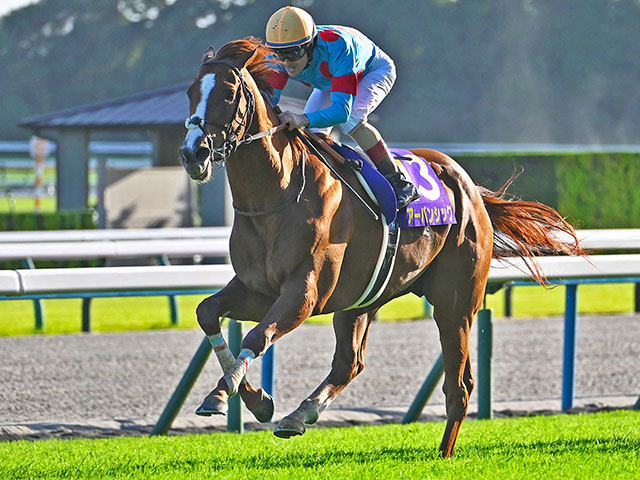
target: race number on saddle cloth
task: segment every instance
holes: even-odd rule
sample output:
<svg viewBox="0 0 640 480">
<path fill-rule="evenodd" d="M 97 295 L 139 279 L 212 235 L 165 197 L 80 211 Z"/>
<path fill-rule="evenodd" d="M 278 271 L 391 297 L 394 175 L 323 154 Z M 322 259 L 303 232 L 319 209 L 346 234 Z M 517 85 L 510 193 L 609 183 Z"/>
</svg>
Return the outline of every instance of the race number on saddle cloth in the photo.
<svg viewBox="0 0 640 480">
<path fill-rule="evenodd" d="M 411 179 L 416 186 L 421 197 L 396 213 L 396 199 L 393 190 L 386 179 L 354 150 L 337 142 L 331 146 L 346 159 L 359 160 L 364 164 L 360 174 L 371 190 L 389 226 L 395 220 L 397 220 L 397 226 L 401 228 L 437 225 L 456 224 L 455 212 L 448 196 L 440 180 L 435 173 L 429 162 L 407 150 L 399 149 L 390 149 L 397 163 L 407 177 Z"/>
<path fill-rule="evenodd" d="M 397 149 L 392 148 L 391 151 L 400 167 L 413 182 L 420 195 L 419 199 L 411 203 L 399 213 L 398 218 L 399 227 L 419 227 L 433 225 L 441 225 L 456 224 L 455 211 L 441 181 L 437 176 L 429 162 L 407 150 Z"/>
</svg>

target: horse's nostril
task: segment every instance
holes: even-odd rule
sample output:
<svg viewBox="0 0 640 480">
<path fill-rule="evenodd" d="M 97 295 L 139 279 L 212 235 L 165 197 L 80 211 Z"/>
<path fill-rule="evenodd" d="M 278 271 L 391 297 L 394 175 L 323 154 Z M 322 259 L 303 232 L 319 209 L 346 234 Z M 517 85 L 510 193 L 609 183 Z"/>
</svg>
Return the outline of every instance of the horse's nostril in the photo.
<svg viewBox="0 0 640 480">
<path fill-rule="evenodd" d="M 196 150 L 195 157 L 195 161 L 198 163 L 204 163 L 208 158 L 210 154 L 210 150 L 208 148 L 204 147 L 200 147 Z"/>
</svg>

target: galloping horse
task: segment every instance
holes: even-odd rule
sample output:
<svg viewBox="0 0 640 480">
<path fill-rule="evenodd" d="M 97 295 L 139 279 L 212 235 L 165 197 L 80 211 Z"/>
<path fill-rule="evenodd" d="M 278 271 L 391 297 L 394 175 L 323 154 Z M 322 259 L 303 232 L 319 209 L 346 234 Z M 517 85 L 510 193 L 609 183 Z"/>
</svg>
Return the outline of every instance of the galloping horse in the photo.
<svg viewBox="0 0 640 480">
<path fill-rule="evenodd" d="M 444 364 L 447 423 L 440 449 L 442 456 L 451 456 L 474 384 L 469 353 L 469 336 L 472 322 L 483 301 L 492 257 L 518 256 L 528 261 L 532 278 L 545 281 L 532 256 L 541 250 L 568 254 L 582 253 L 573 229 L 551 206 L 513 199 L 477 186 L 463 169 L 447 155 L 427 148 L 412 151 L 430 162 L 442 182 L 455 210 L 456 224 L 402 229 L 393 271 L 381 297 L 369 306 L 351 309 L 367 286 L 379 256 L 374 246 L 381 243 L 385 223 L 374 218 L 336 175 L 337 170 L 361 197 L 367 196 L 352 170 L 335 165 L 329 170 L 316 149 L 309 149 L 299 136 L 303 132 L 288 132 L 278 127 L 278 119 L 266 98 L 273 92 L 268 82 L 272 59 L 266 59 L 268 51 L 259 39 L 247 38 L 228 43 L 216 53 L 212 46 L 205 54 L 195 79 L 188 89 L 191 116 L 186 121 L 188 132 L 180 152 L 186 172 L 199 183 L 210 180 L 214 160 L 224 161 L 236 211 L 230 241 L 230 256 L 236 275 L 220 292 L 203 300 L 196 311 L 199 324 L 210 340 L 225 374 L 195 413 L 202 415 L 226 414 L 228 398 L 237 393 L 260 422 L 270 421 L 274 410 L 273 399 L 261 389 L 254 389 L 244 377 L 252 360 L 310 316 L 334 312 L 336 346 L 330 372 L 314 392 L 292 413 L 280 420 L 274 434 L 286 438 L 300 434 L 363 369 L 366 343 L 372 319 L 382 305 L 409 292 L 425 297 L 433 307 L 433 316 L 439 330 Z M 235 359 L 221 334 L 220 317 L 259 322 L 243 339 L 241 353 Z M 553 233 L 556 229 L 569 233 L 576 243 L 559 241 Z"/>
</svg>

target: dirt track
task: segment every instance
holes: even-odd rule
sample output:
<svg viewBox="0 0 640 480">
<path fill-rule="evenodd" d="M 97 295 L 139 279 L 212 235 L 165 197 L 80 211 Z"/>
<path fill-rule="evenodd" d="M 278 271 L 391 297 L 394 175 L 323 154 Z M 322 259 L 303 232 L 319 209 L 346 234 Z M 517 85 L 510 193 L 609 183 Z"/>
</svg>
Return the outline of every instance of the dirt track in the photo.
<svg viewBox="0 0 640 480">
<path fill-rule="evenodd" d="M 0 338 L 0 439 L 113 435 L 148 431 L 156 421 L 202 339 L 200 331 L 166 330 L 115 334 L 86 334 Z M 424 320 L 398 323 L 378 323 L 373 326 L 368 345 L 365 370 L 343 393 L 325 413 L 324 419 L 335 424 L 398 420 L 414 396 L 439 353 L 438 335 L 433 321 Z M 563 330 L 563 318 L 522 320 L 497 320 L 494 325 L 494 398 L 496 409 L 560 410 Z M 634 315 L 605 316 L 579 318 L 575 393 L 578 405 L 632 406 L 640 394 L 640 376 L 636 365 L 640 354 L 640 316 Z M 305 325 L 278 342 L 276 356 L 276 420 L 289 413 L 328 373 L 334 346 L 332 327 Z M 224 428 L 223 418 L 202 419 L 192 413 L 202 398 L 217 381 L 221 371 L 213 355 L 186 402 L 176 425 L 186 431 L 207 430 L 208 424 L 219 430 Z M 443 415 L 443 396 L 438 388 L 426 410 L 436 415 Z M 255 384 L 260 384 L 260 360 L 252 365 L 249 379 Z M 472 334 L 472 355 L 475 367 L 477 331 Z M 254 420 L 247 412 L 245 421 Z"/>
</svg>

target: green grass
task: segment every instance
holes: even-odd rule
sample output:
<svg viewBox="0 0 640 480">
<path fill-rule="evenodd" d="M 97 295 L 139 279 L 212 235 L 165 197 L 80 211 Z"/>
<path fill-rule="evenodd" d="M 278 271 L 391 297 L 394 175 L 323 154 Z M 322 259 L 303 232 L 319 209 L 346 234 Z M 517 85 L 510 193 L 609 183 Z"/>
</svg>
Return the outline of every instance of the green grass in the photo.
<svg viewBox="0 0 640 480">
<path fill-rule="evenodd" d="M 0 197 L 0 213 L 6 213 L 10 212 L 19 213 L 27 213 L 35 211 L 35 198 L 31 197 L 17 197 L 4 195 L 6 196 Z M 41 200 L 41 212 L 55 212 L 57 209 L 57 197 L 44 196 Z M 89 208 L 95 208 L 97 204 L 97 198 L 92 195 L 89 199 Z"/>
<path fill-rule="evenodd" d="M 4 213 L 7 212 L 23 213 L 32 212 L 35 210 L 35 198 L 31 197 L 18 197 L 8 196 L 4 195 L 0 200 L 0 212 Z M 41 212 L 54 212 L 56 209 L 56 199 L 52 197 L 43 197 L 41 204 Z"/>
<path fill-rule="evenodd" d="M 12 195 L 10 190 L 3 188 L 0 192 L 0 213 L 11 212 L 22 213 L 33 212 L 35 208 L 35 197 L 24 196 L 17 197 Z M 35 174 L 33 169 L 12 168 L 8 168 L 4 173 L 0 172 L 0 185 L 7 184 L 21 184 L 26 187 L 35 186 Z M 41 207 L 41 212 L 54 212 L 57 208 L 57 198 L 46 195 L 42 198 Z M 56 184 L 56 170 L 53 168 L 46 168 L 43 179 L 43 185 Z M 98 182 L 98 175 L 96 170 L 92 169 L 89 173 L 89 184 L 95 186 Z M 90 196 L 89 201 L 89 207 L 97 206 L 97 198 Z"/>
<path fill-rule="evenodd" d="M 94 331 L 107 332 L 171 328 L 169 304 L 167 297 L 155 297 L 97 298 L 92 300 L 91 307 L 92 327 Z M 578 288 L 578 308 L 580 313 L 624 313 L 634 311 L 634 284 L 609 284 L 605 285 L 583 285 Z M 515 287 L 513 296 L 514 316 L 522 318 L 563 314 L 565 287 L 559 287 L 548 290 L 537 287 Z M 82 304 L 81 299 L 52 299 L 44 301 L 45 333 L 73 333 L 81 330 Z M 2 300 L 0 304 L 0 335 L 26 335 L 36 333 L 33 300 Z M 379 311 L 379 318 L 383 321 L 391 321 L 424 318 L 424 301 L 413 295 L 406 295 L 387 304 Z M 188 295 L 179 297 L 180 315 L 180 328 L 198 328 L 194 310 L 205 295 Z M 487 306 L 494 309 L 495 318 L 504 317 L 504 292 L 487 296 Z M 331 322 L 331 314 L 310 318 L 309 322 Z"/>
<path fill-rule="evenodd" d="M 144 297 L 94 298 L 91 302 L 91 322 L 93 331 L 111 332 L 171 328 L 169 300 L 166 296 L 154 297 Z M 82 311 L 82 299 L 50 299 L 44 301 L 45 325 L 45 333 L 74 333 L 81 331 Z M 0 302 L 0 335 L 24 335 L 36 333 L 33 300 L 6 300 Z M 202 295 L 187 295 L 179 297 L 180 328 L 198 328 L 195 314 L 196 305 L 206 296 Z"/>
<path fill-rule="evenodd" d="M 303 437 L 287 440 L 278 439 L 269 431 L 240 434 L 220 434 L 165 437 L 127 437 L 93 440 L 53 440 L 37 442 L 0 443 L 0 479 L 40 478 L 53 479 L 63 478 L 86 479 L 121 478 L 168 479 L 237 478 L 250 479 L 275 478 L 280 479 L 359 478 L 466 479 L 636 479 L 640 469 L 640 411 L 616 411 L 591 414 L 528 417 L 485 421 L 468 421 L 463 425 L 454 456 L 446 461 L 436 457 L 436 449 L 444 429 L 443 423 L 321 429 L 310 429 Z"/>
</svg>

